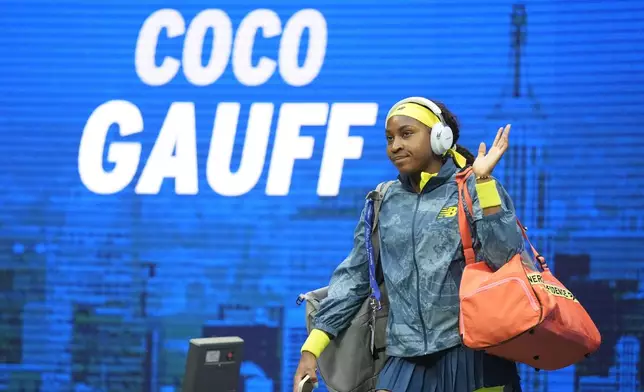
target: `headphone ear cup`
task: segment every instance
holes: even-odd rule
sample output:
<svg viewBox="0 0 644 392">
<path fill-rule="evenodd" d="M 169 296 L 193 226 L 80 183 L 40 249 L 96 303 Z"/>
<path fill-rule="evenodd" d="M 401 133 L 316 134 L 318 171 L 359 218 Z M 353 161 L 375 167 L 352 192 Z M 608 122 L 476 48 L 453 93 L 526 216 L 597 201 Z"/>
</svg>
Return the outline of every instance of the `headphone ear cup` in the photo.
<svg viewBox="0 0 644 392">
<path fill-rule="evenodd" d="M 432 151 L 437 155 L 441 156 L 445 154 L 451 147 L 453 143 L 453 133 L 450 127 L 446 126 L 441 123 L 436 123 L 433 127 L 430 134 L 430 139 Z"/>
</svg>

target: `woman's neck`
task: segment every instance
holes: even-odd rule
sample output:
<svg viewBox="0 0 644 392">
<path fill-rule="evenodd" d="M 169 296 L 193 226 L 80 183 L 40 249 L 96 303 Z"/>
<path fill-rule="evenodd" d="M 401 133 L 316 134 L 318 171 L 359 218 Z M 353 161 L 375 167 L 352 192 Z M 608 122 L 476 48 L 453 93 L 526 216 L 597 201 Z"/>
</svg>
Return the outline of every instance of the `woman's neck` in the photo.
<svg viewBox="0 0 644 392">
<path fill-rule="evenodd" d="M 430 173 L 438 173 L 442 167 L 443 163 L 442 160 L 431 160 L 428 165 L 423 171 L 423 172 Z"/>
<path fill-rule="evenodd" d="M 422 172 L 431 174 L 435 174 L 439 173 L 439 172 L 442 167 L 442 161 L 440 160 L 436 161 L 432 160 L 428 165 Z M 418 172 L 411 175 L 413 189 L 418 193 L 420 193 L 421 172 Z"/>
</svg>

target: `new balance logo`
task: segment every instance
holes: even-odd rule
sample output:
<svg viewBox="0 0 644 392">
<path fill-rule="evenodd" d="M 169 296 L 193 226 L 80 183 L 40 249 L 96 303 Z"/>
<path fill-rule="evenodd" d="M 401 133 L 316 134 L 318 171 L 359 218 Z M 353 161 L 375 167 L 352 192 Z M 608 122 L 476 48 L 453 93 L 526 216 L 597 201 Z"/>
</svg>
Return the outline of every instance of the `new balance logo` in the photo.
<svg viewBox="0 0 644 392">
<path fill-rule="evenodd" d="M 451 207 L 446 207 L 442 208 L 438 215 L 438 218 L 448 218 L 456 216 L 458 210 L 456 205 Z"/>
</svg>

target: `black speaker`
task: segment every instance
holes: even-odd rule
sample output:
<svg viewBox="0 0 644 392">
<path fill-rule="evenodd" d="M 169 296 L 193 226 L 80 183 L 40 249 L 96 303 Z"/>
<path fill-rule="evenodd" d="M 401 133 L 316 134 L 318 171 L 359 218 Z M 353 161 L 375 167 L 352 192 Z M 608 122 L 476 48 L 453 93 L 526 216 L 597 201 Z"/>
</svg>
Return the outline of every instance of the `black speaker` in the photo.
<svg viewBox="0 0 644 392">
<path fill-rule="evenodd" d="M 238 392 L 240 369 L 243 357 L 243 347 L 244 341 L 238 337 L 215 337 L 211 338 L 203 338 L 191 339 L 187 359 L 182 392 Z"/>
</svg>

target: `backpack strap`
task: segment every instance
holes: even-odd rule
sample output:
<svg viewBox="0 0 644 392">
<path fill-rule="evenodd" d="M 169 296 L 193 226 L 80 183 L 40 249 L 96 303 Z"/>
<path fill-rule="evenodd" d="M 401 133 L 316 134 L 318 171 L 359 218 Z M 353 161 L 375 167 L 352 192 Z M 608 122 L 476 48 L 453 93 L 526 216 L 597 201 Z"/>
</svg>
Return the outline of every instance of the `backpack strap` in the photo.
<svg viewBox="0 0 644 392">
<path fill-rule="evenodd" d="M 372 235 L 378 233 L 379 212 L 386 193 L 389 188 L 395 181 L 387 181 L 379 184 L 376 189 L 378 196 L 376 200 L 374 200 L 374 218 L 372 230 Z M 379 247 L 379 243 L 377 246 L 376 243 L 379 242 L 377 236 L 375 241 L 372 240 L 374 245 L 375 246 Z M 379 258 L 379 252 L 376 252 L 376 257 Z M 376 250 L 376 248 L 373 249 Z"/>
<path fill-rule="evenodd" d="M 365 218 L 365 242 L 369 264 L 370 285 L 371 289 L 372 305 L 374 309 L 380 309 L 381 292 L 377 282 L 376 273 L 377 265 L 380 261 L 380 250 L 378 226 L 379 216 L 380 209 L 386 193 L 389 188 L 395 181 L 387 181 L 379 184 L 376 189 L 368 193 L 367 198 L 367 206 Z"/>
</svg>

